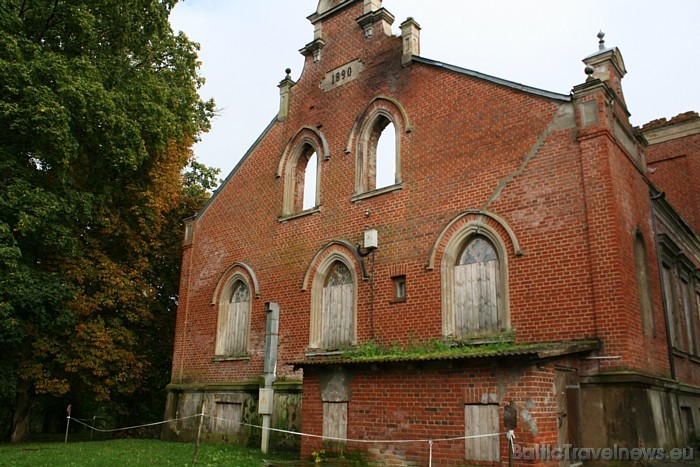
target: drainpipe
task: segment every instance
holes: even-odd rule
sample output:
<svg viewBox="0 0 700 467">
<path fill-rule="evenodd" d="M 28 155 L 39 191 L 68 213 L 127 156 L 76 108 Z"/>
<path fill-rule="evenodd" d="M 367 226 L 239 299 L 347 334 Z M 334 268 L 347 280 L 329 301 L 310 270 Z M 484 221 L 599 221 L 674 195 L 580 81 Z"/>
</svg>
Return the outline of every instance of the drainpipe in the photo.
<svg viewBox="0 0 700 467">
<path fill-rule="evenodd" d="M 267 316 L 263 378 L 265 386 L 259 389 L 259 407 L 258 412 L 263 416 L 263 424 L 261 444 L 261 450 L 264 454 L 268 452 L 270 425 L 273 406 L 274 392 L 272 385 L 276 379 L 277 351 L 278 347 L 279 309 L 279 304 L 275 302 L 265 302 L 265 309 Z"/>
</svg>

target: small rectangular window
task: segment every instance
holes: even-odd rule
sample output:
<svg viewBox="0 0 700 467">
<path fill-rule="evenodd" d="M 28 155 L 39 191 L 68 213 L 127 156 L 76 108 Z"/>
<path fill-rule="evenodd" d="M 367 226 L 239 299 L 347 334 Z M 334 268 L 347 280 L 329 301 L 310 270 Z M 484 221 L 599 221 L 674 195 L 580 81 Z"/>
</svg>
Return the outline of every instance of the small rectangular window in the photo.
<svg viewBox="0 0 700 467">
<path fill-rule="evenodd" d="M 193 223 L 192 219 L 188 219 L 184 221 L 184 234 L 183 241 L 182 245 L 185 246 L 191 245 L 193 242 Z"/>
<path fill-rule="evenodd" d="M 224 434 L 236 434 L 240 432 L 240 430 L 242 419 L 242 404 L 238 403 L 219 402 L 217 401 L 215 406 L 214 419 L 214 432 Z"/>
<path fill-rule="evenodd" d="M 392 277 L 393 289 L 393 297 L 392 302 L 406 302 L 406 277 L 402 275 L 398 276 Z"/>
</svg>

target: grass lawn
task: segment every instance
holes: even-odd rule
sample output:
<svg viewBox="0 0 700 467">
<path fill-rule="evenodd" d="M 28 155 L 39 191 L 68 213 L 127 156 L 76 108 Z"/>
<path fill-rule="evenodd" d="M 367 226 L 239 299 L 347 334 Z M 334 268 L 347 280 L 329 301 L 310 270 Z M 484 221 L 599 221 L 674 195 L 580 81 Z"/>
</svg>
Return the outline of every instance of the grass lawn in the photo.
<svg viewBox="0 0 700 467">
<path fill-rule="evenodd" d="M 55 443 L 39 443 L 12 445 L 8 444 L 0 444 L 0 466 L 118 466 L 122 467 L 133 466 L 193 466 L 194 443 L 181 443 L 142 439 L 120 439 L 106 441 Z M 262 459 L 285 462 L 294 459 L 293 455 L 282 456 L 278 455 L 264 455 L 257 449 L 228 445 L 208 445 L 202 444 L 199 449 L 197 466 L 232 466 L 241 467 L 266 465 Z"/>
</svg>

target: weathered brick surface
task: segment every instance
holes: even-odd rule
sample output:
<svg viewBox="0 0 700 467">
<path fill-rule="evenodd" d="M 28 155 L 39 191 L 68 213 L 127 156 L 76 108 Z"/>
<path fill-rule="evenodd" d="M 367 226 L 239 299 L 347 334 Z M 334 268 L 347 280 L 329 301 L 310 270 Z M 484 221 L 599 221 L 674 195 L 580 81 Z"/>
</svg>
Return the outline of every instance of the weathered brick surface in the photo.
<svg viewBox="0 0 700 467">
<path fill-rule="evenodd" d="M 685 137 L 650 145 L 647 150 L 647 161 L 650 168 L 649 179 L 662 190 L 666 193 L 668 200 L 696 232 L 700 232 L 700 205 L 697 201 L 700 197 L 700 131 Z M 696 112 L 689 112 L 676 116 L 668 122 L 664 119 L 642 126 L 642 132 L 660 131 L 664 129 L 672 131 L 678 125 L 695 123 L 700 126 L 700 118 Z"/>
<path fill-rule="evenodd" d="M 514 359 L 509 366 L 495 365 L 491 362 L 468 364 L 457 362 L 450 364 L 407 364 L 364 367 L 351 370 L 353 392 L 348 411 L 348 438 L 355 440 L 416 440 L 410 443 L 367 443 L 350 442 L 345 445 L 349 452 L 361 450 L 381 459 L 394 458 L 402 460 L 400 465 L 415 462 L 418 466 L 428 458 L 430 449 L 429 440 L 433 440 L 433 459 L 440 459 L 440 465 L 464 462 L 465 446 L 465 437 L 465 404 L 497 403 L 501 405 L 499 418 L 503 420 L 503 405 L 513 402 L 520 414 L 515 434 L 519 444 L 530 448 L 536 443 L 556 445 L 557 441 L 556 395 L 552 383 L 555 371 L 552 365 L 534 369 Z M 305 376 L 312 383 L 304 385 L 304 432 L 321 436 L 323 412 L 317 370 L 312 367 Z M 302 457 L 324 448 L 321 439 L 311 438 L 303 443 Z M 505 428 L 500 425 L 500 459 L 508 461 L 508 449 Z"/>
<path fill-rule="evenodd" d="M 665 118 L 653 121 L 640 128 L 641 133 L 650 139 L 650 144 L 646 151 L 649 180 L 664 193 L 664 197 L 682 217 L 681 223 L 687 223 L 688 227 L 696 232 L 700 232 L 700 157 L 700 118 L 696 112 L 685 112 L 667 121 Z M 700 258 L 694 255 L 692 247 L 685 241 L 678 241 L 676 232 L 663 221 L 657 224 L 658 234 L 670 236 L 679 250 L 679 254 L 692 263 L 684 267 L 695 271 L 694 287 L 692 288 L 690 300 L 696 302 L 690 304 L 694 309 L 690 325 L 695 327 L 695 336 L 700 336 L 700 281 L 697 272 L 700 267 Z M 686 352 L 675 351 L 673 360 L 676 377 L 680 380 L 696 385 L 700 384 L 700 371 L 697 359 Z M 675 294 L 676 305 L 680 310 L 684 306 L 681 293 L 677 288 Z M 688 322 L 681 320 L 681 331 L 686 347 Z M 678 264 L 674 262 L 670 266 L 678 268 Z"/>
<path fill-rule="evenodd" d="M 322 60 L 316 64 L 308 56 L 301 79 L 291 87 L 288 118 L 274 123 L 195 220 L 193 245 L 184 248 L 180 300 L 176 331 L 172 382 L 206 384 L 253 380 L 262 374 L 265 324 L 264 301 L 281 304 L 278 377 L 303 379 L 303 431 L 319 434 L 323 422 L 317 369 L 296 370 L 284 363 L 303 360 L 309 344 L 310 287 L 302 291 L 304 277 L 315 273 L 314 256 L 333 239 L 359 245 L 366 227 L 379 230 L 379 247 L 374 258 L 374 281 L 360 280 L 357 297 L 357 340 L 400 344 L 442 337 L 440 262 L 450 236 L 459 226 L 445 230 L 452 220 L 470 210 L 487 210 L 504 220 L 505 226 L 488 217 L 484 222 L 500 236 L 506 246 L 510 324 L 518 343 L 599 339 L 601 359 L 583 363 L 582 373 L 625 370 L 669 378 L 670 366 L 649 189 L 643 169 L 616 139 L 611 123 L 616 117 L 631 134 L 624 109 L 610 106 L 603 90 L 573 101 L 524 91 L 418 61 L 402 68 L 400 38 L 385 36 L 376 25 L 372 39 L 366 39 L 356 22 L 363 2 L 356 2 L 324 22 Z M 350 437 L 444 437 L 464 435 L 464 404 L 494 390 L 502 401 L 528 406 L 537 429 L 517 432 L 526 443 L 556 443 L 557 435 L 552 366 L 522 365 L 516 369 L 494 362 L 480 366 L 445 369 L 415 368 L 359 369 L 352 384 L 354 396 L 348 413 Z M 394 99 L 405 109 L 408 123 L 397 116 L 400 127 L 402 189 L 354 202 L 356 142 L 352 129 L 368 104 L 378 97 Z M 251 267 L 259 281 L 261 296 L 253 301 L 248 360 L 213 362 L 218 308 L 212 304 L 216 287 L 226 269 L 238 261 Z M 284 177 L 275 177 L 288 141 L 303 127 L 316 128 L 328 141 L 329 157 L 320 164 L 320 212 L 281 222 Z M 655 336 L 642 335 L 633 244 L 636 232 L 641 232 L 648 254 Z M 664 178 L 686 158 L 667 159 L 665 154 L 700 154 L 699 139 L 695 138 L 646 153 L 650 163 L 659 168 L 652 180 L 660 185 L 672 183 Z M 324 93 L 318 86 L 327 71 L 360 58 L 366 67 L 359 78 Z M 668 195 L 692 221 L 697 210 L 697 191 L 686 194 L 682 185 Z M 599 123 L 584 128 L 577 105 L 589 99 L 598 102 Z M 435 455 L 449 463 L 464 460 L 464 445 L 435 445 Z M 399 269 L 406 277 L 407 301 L 393 304 L 391 276 Z M 679 380 L 699 384 L 696 364 L 688 359 L 676 365 Z M 424 461 L 427 447 L 423 444 L 397 454 L 376 448 L 388 456 Z M 316 441 L 302 441 L 305 455 L 318 448 Z M 523 254 L 517 252 L 506 228 L 510 228 Z M 683 164 L 690 181 L 696 169 Z"/>
</svg>

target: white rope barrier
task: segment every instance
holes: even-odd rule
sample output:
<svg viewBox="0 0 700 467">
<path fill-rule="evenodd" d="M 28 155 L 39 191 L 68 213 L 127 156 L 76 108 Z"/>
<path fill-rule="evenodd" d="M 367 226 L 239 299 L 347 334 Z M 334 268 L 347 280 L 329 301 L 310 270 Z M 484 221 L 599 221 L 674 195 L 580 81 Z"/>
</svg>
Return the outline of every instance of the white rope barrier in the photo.
<svg viewBox="0 0 700 467">
<path fill-rule="evenodd" d="M 94 427 L 78 419 L 73 418 L 69 416 L 68 418 L 92 430 L 104 433 L 122 431 L 165 424 L 200 417 L 203 419 L 205 416 L 212 420 L 216 420 L 259 429 L 265 429 L 276 432 L 298 436 L 349 443 L 370 444 L 394 444 L 417 443 L 427 443 L 429 446 L 429 453 L 430 465 L 432 465 L 433 445 L 438 442 L 448 442 L 505 435 L 509 443 L 511 450 L 515 442 L 514 430 L 484 434 L 455 437 L 420 439 L 360 439 L 333 437 L 269 427 L 265 428 L 259 425 L 245 423 L 214 416 L 208 415 L 202 412 L 191 416 L 176 418 L 163 421 L 140 425 L 106 430 Z"/>
<path fill-rule="evenodd" d="M 268 430 L 287 434 L 336 441 L 371 444 L 404 443 L 424 443 L 445 442 L 496 436 L 505 435 L 509 436 L 512 431 L 506 432 L 497 432 L 485 434 L 455 437 L 417 439 L 377 439 L 373 440 L 367 439 L 343 438 L 320 435 L 300 432 L 270 427 Z M 200 417 L 208 417 L 209 419 L 221 421 L 254 428 L 263 429 L 263 426 L 236 421 L 201 413 L 194 415 L 141 425 L 112 429 L 100 429 L 83 422 L 84 419 L 68 418 L 90 429 L 104 433 L 123 431 L 140 428 L 159 425 Z"/>
<path fill-rule="evenodd" d="M 504 435 L 509 436 L 513 430 L 506 432 L 497 432 L 486 434 L 474 435 L 455 437 L 420 439 L 379 439 L 373 440 L 365 439 L 343 438 L 306 433 L 269 427 L 267 430 L 288 434 L 335 441 L 372 444 L 401 443 L 429 443 L 447 441 L 455 441 Z M 211 419 L 259 429 L 263 429 L 263 426 L 236 421 L 201 413 L 194 415 L 141 425 L 112 429 L 100 429 L 83 422 L 84 419 L 68 418 L 90 429 L 104 433 L 128 430 L 158 425 L 205 416 Z"/>
<path fill-rule="evenodd" d="M 100 429 L 83 422 L 79 419 L 68 417 L 70 419 L 92 430 L 104 433 L 123 431 L 140 428 L 159 425 L 202 416 L 202 414 L 198 414 L 190 416 L 172 419 L 163 421 L 140 425 L 121 428 L 111 429 Z"/>
</svg>

